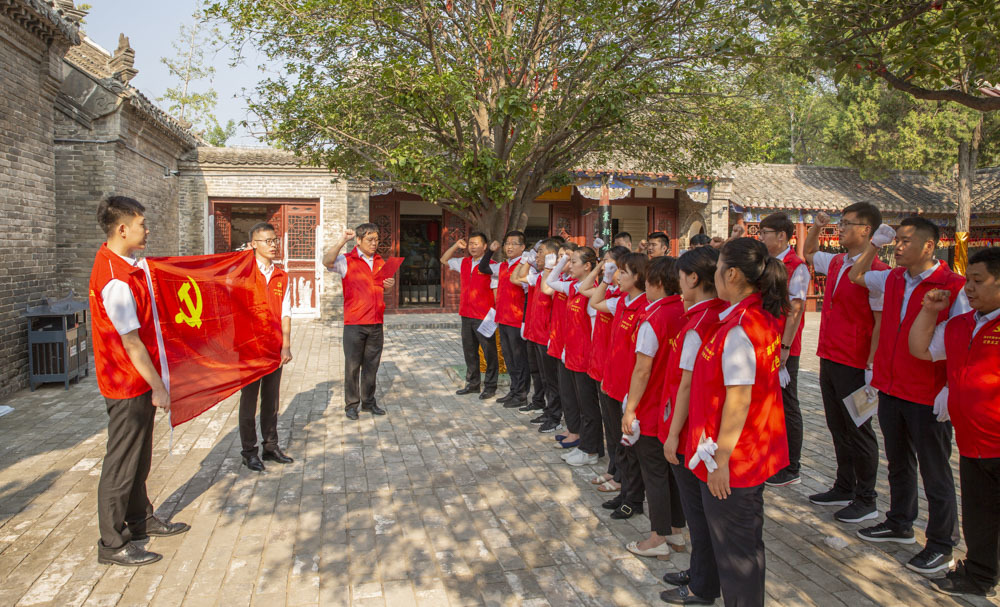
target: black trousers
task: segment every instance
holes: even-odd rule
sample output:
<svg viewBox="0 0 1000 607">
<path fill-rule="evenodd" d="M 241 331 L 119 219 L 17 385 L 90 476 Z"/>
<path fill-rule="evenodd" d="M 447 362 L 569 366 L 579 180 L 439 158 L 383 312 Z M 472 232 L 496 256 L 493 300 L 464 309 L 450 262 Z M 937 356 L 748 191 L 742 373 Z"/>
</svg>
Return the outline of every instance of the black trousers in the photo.
<svg viewBox="0 0 1000 607">
<path fill-rule="evenodd" d="M 620 471 L 616 462 L 616 453 L 621 440 L 621 427 L 622 415 L 620 403 L 616 401 L 599 389 L 599 397 L 607 452 L 609 460 L 608 473 L 613 476 L 615 481 L 621 482 Z"/>
<path fill-rule="evenodd" d="M 482 321 L 474 318 L 461 317 L 461 332 L 463 352 L 466 365 L 466 387 L 477 388 L 481 387 L 481 375 L 479 369 L 479 348 L 482 348 L 486 362 L 486 370 L 483 389 L 496 391 L 498 378 L 498 360 L 496 348 L 496 334 L 490 337 L 485 337 L 477 331 Z"/>
<path fill-rule="evenodd" d="M 670 535 L 673 527 L 683 528 L 686 524 L 677 486 L 663 451 L 663 444 L 657 437 L 641 435 L 636 443 L 632 448 L 637 458 L 646 492 L 651 531 L 663 536 Z"/>
<path fill-rule="evenodd" d="M 537 360 L 541 363 L 539 367 L 545 386 L 546 403 L 543 413 L 548 421 L 557 423 L 561 420 L 563 412 L 561 395 L 559 387 L 559 360 L 547 354 L 547 346 L 531 342 L 531 347 L 535 348 Z"/>
<path fill-rule="evenodd" d="M 699 597 L 707 599 L 717 599 L 721 593 L 720 580 L 707 519 L 702 501 L 701 490 L 702 483 L 694 473 L 688 468 L 683 454 L 679 454 L 680 465 L 671 465 L 671 469 L 676 482 L 683 511 L 687 521 L 691 539 L 691 546 L 689 572 L 690 577 L 689 588 L 692 593 Z"/>
<path fill-rule="evenodd" d="M 707 484 L 699 481 L 702 504 L 715 558 L 716 577 L 720 580 L 724 603 L 727 607 L 763 607 L 765 599 L 765 586 L 766 568 L 763 535 L 764 514 L 763 509 L 763 485 L 747 488 L 731 488 L 731 495 L 721 501 L 710 494 Z"/>
<path fill-rule="evenodd" d="M 797 379 L 799 367 L 800 357 L 791 355 L 787 360 L 785 366 L 792 380 L 782 389 L 782 396 L 790 462 L 786 469 L 794 473 L 798 474 L 800 470 L 801 455 L 803 439 L 803 422 L 797 390 Z"/>
<path fill-rule="evenodd" d="M 634 508 L 642 505 L 645 499 L 645 488 L 640 467 L 634 446 L 627 446 L 619 442 L 616 448 L 616 465 L 620 472 L 621 495 L 623 502 Z M 618 405 L 618 424 L 620 434 L 623 413 L 621 401 Z"/>
<path fill-rule="evenodd" d="M 528 364 L 528 358 L 526 341 L 520 336 L 520 327 L 499 324 L 498 329 L 500 337 L 500 343 L 508 373 L 510 377 L 510 393 L 515 395 L 519 401 L 527 399 L 530 386 L 530 378 Z"/>
<path fill-rule="evenodd" d="M 927 546 L 948 555 L 959 540 L 956 494 L 952 470 L 949 462 L 952 448 L 952 426 L 950 422 L 937 422 L 931 406 L 911 402 L 879 392 L 878 414 L 888 465 L 888 478 L 890 490 L 890 506 L 885 523 L 895 530 L 909 531 L 918 514 L 918 496 L 917 475 L 918 465 L 928 503 Z"/>
<path fill-rule="evenodd" d="M 602 440 L 602 416 L 597 383 L 584 372 L 568 371 L 571 375 L 574 390 L 579 411 L 581 441 L 578 448 L 588 454 L 604 455 L 604 446 Z"/>
<path fill-rule="evenodd" d="M 826 421 L 832 437 L 837 464 L 836 480 L 833 489 L 839 492 L 855 496 L 858 501 L 874 506 L 876 498 L 876 481 L 879 462 L 878 442 L 870 419 L 860 426 L 856 426 L 844 404 L 844 399 L 864 385 L 864 370 L 820 358 L 819 380 L 824 406 Z"/>
<path fill-rule="evenodd" d="M 345 362 L 345 409 L 370 408 L 376 404 L 375 394 L 377 373 L 380 364 L 384 340 L 383 324 L 371 325 L 345 325 L 343 339 Z"/>
<path fill-rule="evenodd" d="M 272 451 L 278 447 L 278 435 L 277 428 L 279 404 L 279 391 L 282 368 L 280 367 L 273 372 L 244 387 L 241 392 L 239 411 L 239 430 L 243 456 L 247 457 L 258 454 L 256 427 L 258 392 L 260 396 L 260 418 L 261 440 L 264 451 Z"/>
<path fill-rule="evenodd" d="M 963 499 L 962 506 L 962 522 L 968 550 L 964 566 L 966 577 L 984 590 L 992 589 L 998 581 L 998 562 L 1000 562 L 1000 458 L 973 459 L 962 456 L 960 460 L 960 476 Z"/>
<path fill-rule="evenodd" d="M 146 491 L 146 482 L 151 466 L 153 426 L 156 408 L 152 405 L 152 390 L 139 396 L 127 399 L 105 399 L 109 418 L 107 447 L 98 488 L 98 509 L 100 540 L 106 548 L 118 549 L 131 540 L 132 534 L 125 525 L 135 528 L 143 524 L 154 512 Z"/>
<path fill-rule="evenodd" d="M 556 359 L 557 367 L 559 390 L 566 427 L 570 433 L 578 434 L 580 431 L 580 415 L 573 375 L 560 360 Z"/>
<path fill-rule="evenodd" d="M 525 341 L 530 379 L 533 391 L 531 397 L 531 404 L 538 409 L 544 409 L 546 401 L 545 388 L 545 383 L 542 376 L 542 367 L 538 351 L 535 344 L 529 341 Z"/>
</svg>

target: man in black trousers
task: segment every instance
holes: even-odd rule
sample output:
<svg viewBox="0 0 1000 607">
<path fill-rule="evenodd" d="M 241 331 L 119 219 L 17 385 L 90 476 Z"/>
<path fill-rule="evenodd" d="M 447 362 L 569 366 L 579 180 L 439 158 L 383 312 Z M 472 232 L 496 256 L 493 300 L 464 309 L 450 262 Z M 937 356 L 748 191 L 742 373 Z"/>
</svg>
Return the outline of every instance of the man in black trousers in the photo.
<svg viewBox="0 0 1000 607">
<path fill-rule="evenodd" d="M 386 411 L 379 406 L 375 399 L 376 379 L 384 341 L 383 322 L 384 308 L 384 289 L 393 287 L 394 278 L 380 278 L 379 273 L 385 262 L 376 252 L 379 241 L 378 227 L 371 223 L 360 224 L 355 230 L 346 229 L 341 238 L 324 254 L 323 265 L 342 277 L 344 304 L 344 327 L 343 342 L 345 361 L 345 414 L 348 419 L 357 420 L 359 408 L 375 415 L 385 415 Z M 346 254 L 339 253 L 351 239 L 357 239 L 357 245 Z"/>
</svg>

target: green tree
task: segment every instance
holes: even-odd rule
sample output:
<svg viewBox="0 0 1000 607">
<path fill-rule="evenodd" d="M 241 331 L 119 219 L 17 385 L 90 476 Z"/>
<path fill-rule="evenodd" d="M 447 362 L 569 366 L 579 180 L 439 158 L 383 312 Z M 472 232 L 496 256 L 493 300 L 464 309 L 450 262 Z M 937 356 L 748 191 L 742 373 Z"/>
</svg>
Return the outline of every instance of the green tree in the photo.
<svg viewBox="0 0 1000 607">
<path fill-rule="evenodd" d="M 198 81 L 207 79 L 210 85 L 216 71 L 209 61 L 209 54 L 213 55 L 224 44 L 219 28 L 208 25 L 201 13 L 194 13 L 193 24 L 181 24 L 178 37 L 173 43 L 176 54 L 173 58 L 163 57 L 159 60 L 167 67 L 171 76 L 176 79 L 177 85 L 168 88 L 158 101 L 167 103 L 169 111 L 182 121 L 189 122 L 211 145 L 222 146 L 235 134 L 236 124 L 232 119 L 224 126 L 220 125 L 214 113 L 218 100 L 218 93 L 210 86 L 202 91 L 196 90 Z"/>
<path fill-rule="evenodd" d="M 749 55 L 756 44 L 755 24 L 726 0 L 611 2 L 604 0 L 512 0 L 491 2 L 464 0 L 296 0 L 266 4 L 253 0 L 217 0 L 207 11 L 231 25 L 238 45 L 248 41 L 284 66 L 283 74 L 260 83 L 250 104 L 263 123 L 268 141 L 345 174 L 387 181 L 449 209 L 495 236 L 509 225 L 524 227 L 529 203 L 544 191 L 567 183 L 569 169 L 580 167 L 623 167 L 688 176 L 707 174 L 723 161 L 750 158 L 760 134 L 755 108 L 744 96 L 753 81 L 754 64 L 734 59 Z"/>
</svg>

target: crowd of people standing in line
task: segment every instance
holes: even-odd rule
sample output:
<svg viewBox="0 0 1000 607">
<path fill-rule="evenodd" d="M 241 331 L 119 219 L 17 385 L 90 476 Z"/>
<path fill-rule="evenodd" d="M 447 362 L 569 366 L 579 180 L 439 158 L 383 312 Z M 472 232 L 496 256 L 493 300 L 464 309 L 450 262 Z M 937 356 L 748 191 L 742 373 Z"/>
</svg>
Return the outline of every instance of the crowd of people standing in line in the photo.
<svg viewBox="0 0 1000 607">
<path fill-rule="evenodd" d="M 821 392 L 838 468 L 832 488 L 808 497 L 813 504 L 839 507 L 832 515 L 842 523 L 874 522 L 856 531 L 863 541 L 914 544 L 918 470 L 923 480 L 929 512 L 925 546 L 905 564 L 924 575 L 948 571 L 931 585 L 943 593 L 991 596 L 997 580 L 1000 515 L 1000 249 L 986 249 L 971 256 L 965 278 L 934 257 L 939 228 L 923 217 L 908 217 L 897 231 L 884 224 L 878 208 L 861 201 L 842 210 L 839 228 L 842 254 L 820 252 L 820 232 L 831 220 L 821 212 L 807 234 L 801 258 L 790 245 L 795 226 L 783 212 L 762 219 L 759 239 L 744 237 L 739 225 L 727 241 L 698 235 L 678 258 L 668 256 L 670 241 L 664 233 L 651 233 L 634 253 L 629 234 L 618 234 L 603 258 L 600 240 L 591 248 L 557 237 L 542 239 L 528 250 L 523 232 L 508 231 L 501 244 L 476 231 L 444 251 L 441 264 L 461 275 L 462 342 L 467 368 L 466 383 L 456 394 L 495 398 L 498 372 L 494 323 L 511 380 L 509 392 L 497 401 L 530 416 L 541 434 L 553 434 L 569 466 L 594 466 L 607 454 L 608 469 L 591 481 L 597 491 L 616 495 L 602 504 L 614 519 L 627 519 L 649 508 L 650 534 L 626 546 L 638 556 L 664 558 L 686 547 L 685 526 L 690 538 L 690 569 L 663 576 L 670 586 L 660 597 L 670 604 L 711 604 L 721 595 L 727 605 L 763 605 L 765 596 L 764 489 L 800 484 L 803 426 L 796 385 L 811 267 L 827 278 L 818 342 Z M 890 507 L 882 523 L 875 503 L 879 448 L 870 417 L 857 419 L 844 401 L 854 398 L 876 406 L 889 470 Z M 952 553 L 960 538 L 955 486 L 950 463 L 953 430 L 959 448 L 967 558 L 956 566 Z M 895 241 L 895 269 L 877 259 L 878 249 Z M 479 349 L 486 359 L 485 379 L 480 374 Z M 503 261 L 491 259 L 502 247 Z"/>
</svg>

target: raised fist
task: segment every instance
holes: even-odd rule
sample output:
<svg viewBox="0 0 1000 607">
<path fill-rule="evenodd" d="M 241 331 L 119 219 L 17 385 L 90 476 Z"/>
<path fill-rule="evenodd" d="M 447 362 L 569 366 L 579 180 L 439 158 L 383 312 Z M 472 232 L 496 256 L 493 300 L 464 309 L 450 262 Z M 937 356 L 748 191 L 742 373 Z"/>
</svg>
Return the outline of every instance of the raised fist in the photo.
<svg viewBox="0 0 1000 607">
<path fill-rule="evenodd" d="M 950 302 L 950 290 L 935 289 L 925 293 L 922 303 L 923 307 L 927 308 L 935 312 L 940 312 L 948 309 Z"/>
<path fill-rule="evenodd" d="M 879 227 L 875 232 L 872 238 L 871 242 L 873 246 L 880 248 L 890 243 L 895 239 L 896 233 L 892 227 L 883 223 Z"/>
<path fill-rule="evenodd" d="M 346 242 L 351 240 L 355 238 L 355 230 L 348 228 L 343 231 L 343 240 Z"/>
<path fill-rule="evenodd" d="M 459 239 L 455 244 L 459 247 L 457 248 L 463 249 L 463 250 L 467 248 L 467 242 L 463 239 Z"/>
<path fill-rule="evenodd" d="M 824 227 L 830 224 L 831 219 L 829 215 L 825 212 L 821 212 L 817 214 L 817 215 L 813 224 L 819 227 Z"/>
<path fill-rule="evenodd" d="M 491 252 L 495 252 L 500 249 L 501 245 L 498 241 L 494 240 L 490 244 L 489 248 Z"/>
<path fill-rule="evenodd" d="M 741 224 L 738 223 L 733 226 L 731 233 L 731 238 L 734 239 L 743 237 L 745 234 L 745 227 Z"/>
</svg>

